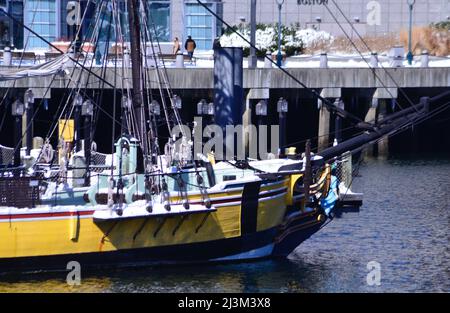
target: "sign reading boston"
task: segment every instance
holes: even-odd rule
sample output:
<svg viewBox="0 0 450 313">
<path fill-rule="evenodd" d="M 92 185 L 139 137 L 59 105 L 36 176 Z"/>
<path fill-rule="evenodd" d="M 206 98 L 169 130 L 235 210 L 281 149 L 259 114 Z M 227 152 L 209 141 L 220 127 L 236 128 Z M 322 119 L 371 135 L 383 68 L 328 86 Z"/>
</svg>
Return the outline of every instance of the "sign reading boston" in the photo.
<svg viewBox="0 0 450 313">
<path fill-rule="evenodd" d="M 328 0 L 297 0 L 297 4 L 300 5 L 328 5 Z"/>
</svg>

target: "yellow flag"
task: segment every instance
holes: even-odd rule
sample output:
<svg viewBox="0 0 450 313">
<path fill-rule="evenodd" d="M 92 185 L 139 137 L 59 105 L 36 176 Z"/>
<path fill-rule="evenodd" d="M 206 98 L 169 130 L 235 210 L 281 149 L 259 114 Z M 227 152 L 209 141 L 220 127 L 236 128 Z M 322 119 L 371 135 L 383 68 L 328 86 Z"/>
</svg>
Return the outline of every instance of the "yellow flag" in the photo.
<svg viewBox="0 0 450 313">
<path fill-rule="evenodd" d="M 74 120 L 72 119 L 63 119 L 59 120 L 58 128 L 59 138 L 63 138 L 65 142 L 73 142 L 74 138 Z"/>
</svg>

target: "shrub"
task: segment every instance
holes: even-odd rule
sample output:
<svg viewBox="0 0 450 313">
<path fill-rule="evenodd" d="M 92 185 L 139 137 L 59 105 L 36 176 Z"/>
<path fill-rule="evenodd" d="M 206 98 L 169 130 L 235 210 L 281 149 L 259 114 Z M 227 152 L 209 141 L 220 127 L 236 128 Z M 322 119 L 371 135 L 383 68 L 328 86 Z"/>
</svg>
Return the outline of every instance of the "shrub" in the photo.
<svg viewBox="0 0 450 313">
<path fill-rule="evenodd" d="M 448 22 L 441 22 L 443 23 L 433 24 L 433 26 L 417 27 L 413 27 L 412 32 L 411 44 L 413 53 L 417 55 L 417 54 L 421 54 L 423 50 L 427 50 L 430 55 L 441 56 L 446 56 L 450 54 L 450 44 L 449 31 L 445 28 Z M 408 34 L 407 30 L 402 30 L 400 34 L 400 41 L 406 48 L 408 45 Z"/>
<path fill-rule="evenodd" d="M 450 21 L 441 21 L 443 22 L 433 23 L 432 22 L 431 27 L 438 29 L 446 30 L 450 30 Z"/>
<path fill-rule="evenodd" d="M 267 52 L 274 52 L 278 50 L 278 28 L 277 24 L 260 24 L 262 23 L 256 25 L 256 40 L 255 44 L 257 49 L 257 57 L 264 57 Z M 292 26 L 288 27 L 283 25 L 281 28 L 281 44 L 282 50 L 284 50 L 287 56 L 303 53 L 305 46 L 302 37 L 298 35 L 298 31 L 296 27 Z M 250 40 L 250 32 L 249 25 L 240 26 L 234 26 L 226 31 L 224 33 L 220 38 L 221 46 L 238 47 L 243 47 L 244 52 L 244 56 L 248 56 L 250 51 L 250 47 L 248 43 L 235 33 L 234 30 L 240 30 L 245 39 Z"/>
</svg>

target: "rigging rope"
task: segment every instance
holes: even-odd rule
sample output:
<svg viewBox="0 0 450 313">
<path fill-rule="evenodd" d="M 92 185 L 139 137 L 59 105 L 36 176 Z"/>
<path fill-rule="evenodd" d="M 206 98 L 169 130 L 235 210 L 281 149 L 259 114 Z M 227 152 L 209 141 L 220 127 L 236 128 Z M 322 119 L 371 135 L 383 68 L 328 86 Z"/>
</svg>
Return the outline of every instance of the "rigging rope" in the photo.
<svg viewBox="0 0 450 313">
<path fill-rule="evenodd" d="M 285 74 L 313 95 L 322 101 L 330 111 L 340 115 L 345 118 L 351 119 L 357 123 L 366 123 L 358 117 L 336 106 L 330 101 L 326 98 L 322 97 L 319 92 L 314 89 L 308 87 L 288 71 L 280 66 L 274 61 L 266 55 L 265 58 L 269 61 Z M 196 0 L 198 4 L 199 4 L 203 7 L 218 20 L 225 25 L 233 32 L 257 51 L 261 51 L 241 34 L 223 19 L 204 3 L 199 0 Z"/>
<path fill-rule="evenodd" d="M 18 68 L 22 67 L 21 66 L 24 55 L 24 53 L 28 45 L 30 36 L 30 33 L 27 33 L 23 50 L 19 63 Z M 1 101 L 0 102 L 0 107 L 2 106 L 7 97 L 10 90 L 11 89 L 15 88 L 17 80 L 18 79 L 14 79 L 12 87 L 8 87 Z M 40 2 L 36 2 L 35 5 L 31 22 L 31 26 L 32 25 L 34 24 L 35 18 L 37 12 L 37 8 Z M 6 112 L 5 113 L 0 124 L 0 131 L 2 130 L 6 116 Z M 5 110 L 5 111 L 7 110 L 7 106 L 6 105 Z"/>
<path fill-rule="evenodd" d="M 332 1 L 333 3 L 344 18 L 361 41 L 370 52 L 370 53 L 374 53 L 373 52 L 368 45 L 364 39 L 359 33 L 354 25 L 353 25 L 337 3 L 333 0 Z M 403 90 L 385 67 L 380 63 L 379 65 L 394 83 L 397 88 L 399 89 L 402 94 L 407 100 L 412 107 L 414 104 L 412 101 Z M 341 26 L 337 19 L 328 7 L 328 3 L 325 6 L 330 14 L 339 26 L 349 40 L 355 48 L 360 55 L 362 56 L 362 54 L 348 35 L 345 31 Z M 387 91 L 392 98 L 401 109 L 403 109 L 397 101 L 383 83 L 382 81 L 374 70 L 376 77 Z M 366 61 L 370 69 L 370 66 L 363 56 L 362 58 Z"/>
<path fill-rule="evenodd" d="M 358 48 L 342 25 L 337 18 L 330 9 L 327 3 L 325 6 L 329 13 L 333 18 L 352 45 L 361 57 L 366 64 L 371 68 L 370 64 L 364 57 L 362 53 Z M 380 62 L 380 66 L 385 72 L 393 82 L 395 85 L 405 97 L 411 106 L 412 106 L 418 111 L 413 102 L 406 95 L 403 90 L 384 66 Z M 403 108 L 380 77 L 375 69 L 373 69 L 373 73 L 382 86 L 388 93 L 398 106 L 402 109 Z M 354 31 L 356 32 L 362 42 L 366 45 L 367 49 L 372 53 L 372 51 L 359 34 L 356 30 L 354 26 L 348 19 L 334 0 L 332 0 L 335 5 Z"/>
</svg>

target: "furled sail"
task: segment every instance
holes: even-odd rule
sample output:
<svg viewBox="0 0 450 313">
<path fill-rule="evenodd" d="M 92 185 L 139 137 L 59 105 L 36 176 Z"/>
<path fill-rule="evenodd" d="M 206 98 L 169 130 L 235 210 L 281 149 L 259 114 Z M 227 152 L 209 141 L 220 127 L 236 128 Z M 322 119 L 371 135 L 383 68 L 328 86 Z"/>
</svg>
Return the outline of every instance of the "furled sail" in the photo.
<svg viewBox="0 0 450 313">
<path fill-rule="evenodd" d="M 69 56 L 70 55 L 62 55 L 58 57 L 45 63 L 30 67 L 26 68 L 19 68 L 0 71 L 0 81 L 12 80 L 30 77 L 34 77 L 47 76 L 55 74 L 62 71 L 69 66 L 73 66 L 73 62 Z"/>
</svg>

